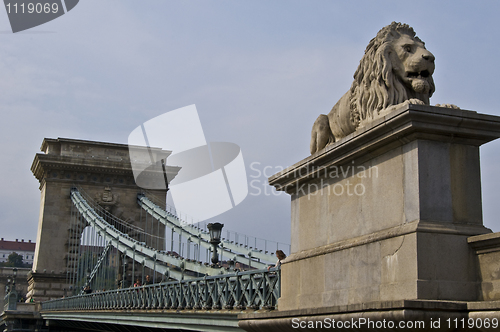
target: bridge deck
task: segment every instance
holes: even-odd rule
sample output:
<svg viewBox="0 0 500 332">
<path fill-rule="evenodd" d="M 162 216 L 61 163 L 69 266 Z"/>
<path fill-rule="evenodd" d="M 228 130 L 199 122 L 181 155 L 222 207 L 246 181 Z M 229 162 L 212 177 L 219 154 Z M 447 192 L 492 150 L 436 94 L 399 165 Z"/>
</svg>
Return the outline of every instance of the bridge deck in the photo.
<svg viewBox="0 0 500 332">
<path fill-rule="evenodd" d="M 156 329 L 180 331 L 233 332 L 244 331 L 238 327 L 238 314 L 246 312 L 242 311 L 223 310 L 216 312 L 208 312 L 201 310 L 193 310 L 189 311 L 185 310 L 181 312 L 174 310 L 135 310 L 83 311 L 66 311 L 41 311 L 42 318 L 48 321 L 49 326 L 59 326 L 69 328 L 90 329 L 104 331 L 116 331 L 116 327 L 120 327 L 120 331 L 144 331 L 150 329 Z"/>
</svg>

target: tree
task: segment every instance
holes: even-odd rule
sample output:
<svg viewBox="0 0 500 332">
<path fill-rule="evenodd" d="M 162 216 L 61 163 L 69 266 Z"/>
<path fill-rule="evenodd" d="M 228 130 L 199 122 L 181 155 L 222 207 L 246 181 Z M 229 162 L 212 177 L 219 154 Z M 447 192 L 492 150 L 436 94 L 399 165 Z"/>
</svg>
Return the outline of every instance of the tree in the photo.
<svg viewBox="0 0 500 332">
<path fill-rule="evenodd" d="M 22 267 L 24 266 L 23 261 L 23 256 L 18 254 L 15 251 L 8 256 L 8 260 L 5 265 L 5 266 L 12 267 Z"/>
</svg>

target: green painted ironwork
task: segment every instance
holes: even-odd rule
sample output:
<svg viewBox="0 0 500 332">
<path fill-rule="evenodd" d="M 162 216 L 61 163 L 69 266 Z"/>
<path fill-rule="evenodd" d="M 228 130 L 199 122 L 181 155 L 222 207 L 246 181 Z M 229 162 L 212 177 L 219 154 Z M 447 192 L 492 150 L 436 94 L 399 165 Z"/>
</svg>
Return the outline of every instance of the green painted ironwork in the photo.
<svg viewBox="0 0 500 332">
<path fill-rule="evenodd" d="M 206 276 L 202 278 L 167 282 L 137 287 L 132 287 L 75 296 L 42 302 L 42 311 L 73 310 L 119 310 L 123 309 L 146 310 L 150 309 L 201 310 L 237 309 L 242 310 L 246 308 L 255 309 L 274 309 L 277 305 L 277 301 L 280 296 L 280 268 L 268 270 L 255 270 L 215 276 Z"/>
</svg>

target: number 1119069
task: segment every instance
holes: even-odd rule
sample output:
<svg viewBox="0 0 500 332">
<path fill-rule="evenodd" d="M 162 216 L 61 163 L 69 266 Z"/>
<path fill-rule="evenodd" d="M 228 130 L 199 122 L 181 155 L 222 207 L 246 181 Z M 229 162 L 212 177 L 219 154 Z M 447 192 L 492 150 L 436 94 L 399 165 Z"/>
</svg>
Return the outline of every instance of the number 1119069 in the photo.
<svg viewBox="0 0 500 332">
<path fill-rule="evenodd" d="M 15 4 L 8 3 L 5 5 L 7 9 L 8 14 L 26 14 L 24 13 L 33 14 L 37 14 L 46 13 L 44 14 L 53 13 L 58 13 L 59 9 L 58 3 L 52 3 L 48 2 L 43 4 L 41 3 L 20 3 L 22 4 L 14 3 Z"/>
<path fill-rule="evenodd" d="M 460 319 L 456 318 L 455 319 L 448 318 L 446 321 L 448 325 L 448 328 L 459 329 L 471 328 L 484 329 L 490 329 L 488 328 L 497 329 L 499 326 L 499 320 L 496 318 L 489 319 L 491 318 L 467 318 L 469 319 L 464 318 Z"/>
</svg>

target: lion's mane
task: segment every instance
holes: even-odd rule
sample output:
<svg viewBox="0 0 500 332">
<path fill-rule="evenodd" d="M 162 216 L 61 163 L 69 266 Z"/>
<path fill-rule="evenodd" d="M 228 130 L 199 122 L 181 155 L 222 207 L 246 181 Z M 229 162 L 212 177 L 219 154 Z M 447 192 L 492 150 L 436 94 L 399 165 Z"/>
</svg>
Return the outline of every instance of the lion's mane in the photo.
<svg viewBox="0 0 500 332">
<path fill-rule="evenodd" d="M 406 34 L 418 41 L 422 42 L 416 35 L 413 29 L 406 24 L 393 22 L 376 33 L 376 37 L 371 40 L 366 48 L 365 53 L 354 75 L 354 81 L 351 86 L 349 103 L 351 111 L 351 122 L 357 127 L 360 121 L 372 118 L 381 110 L 386 108 L 391 105 L 395 105 L 401 103 L 410 98 L 411 89 L 402 83 L 396 75 L 394 75 L 392 61 L 400 59 L 396 56 L 391 56 L 391 52 L 395 52 L 391 42 L 402 34 Z M 429 98 L 435 90 L 435 86 L 431 75 L 428 79 L 430 85 Z"/>
</svg>

